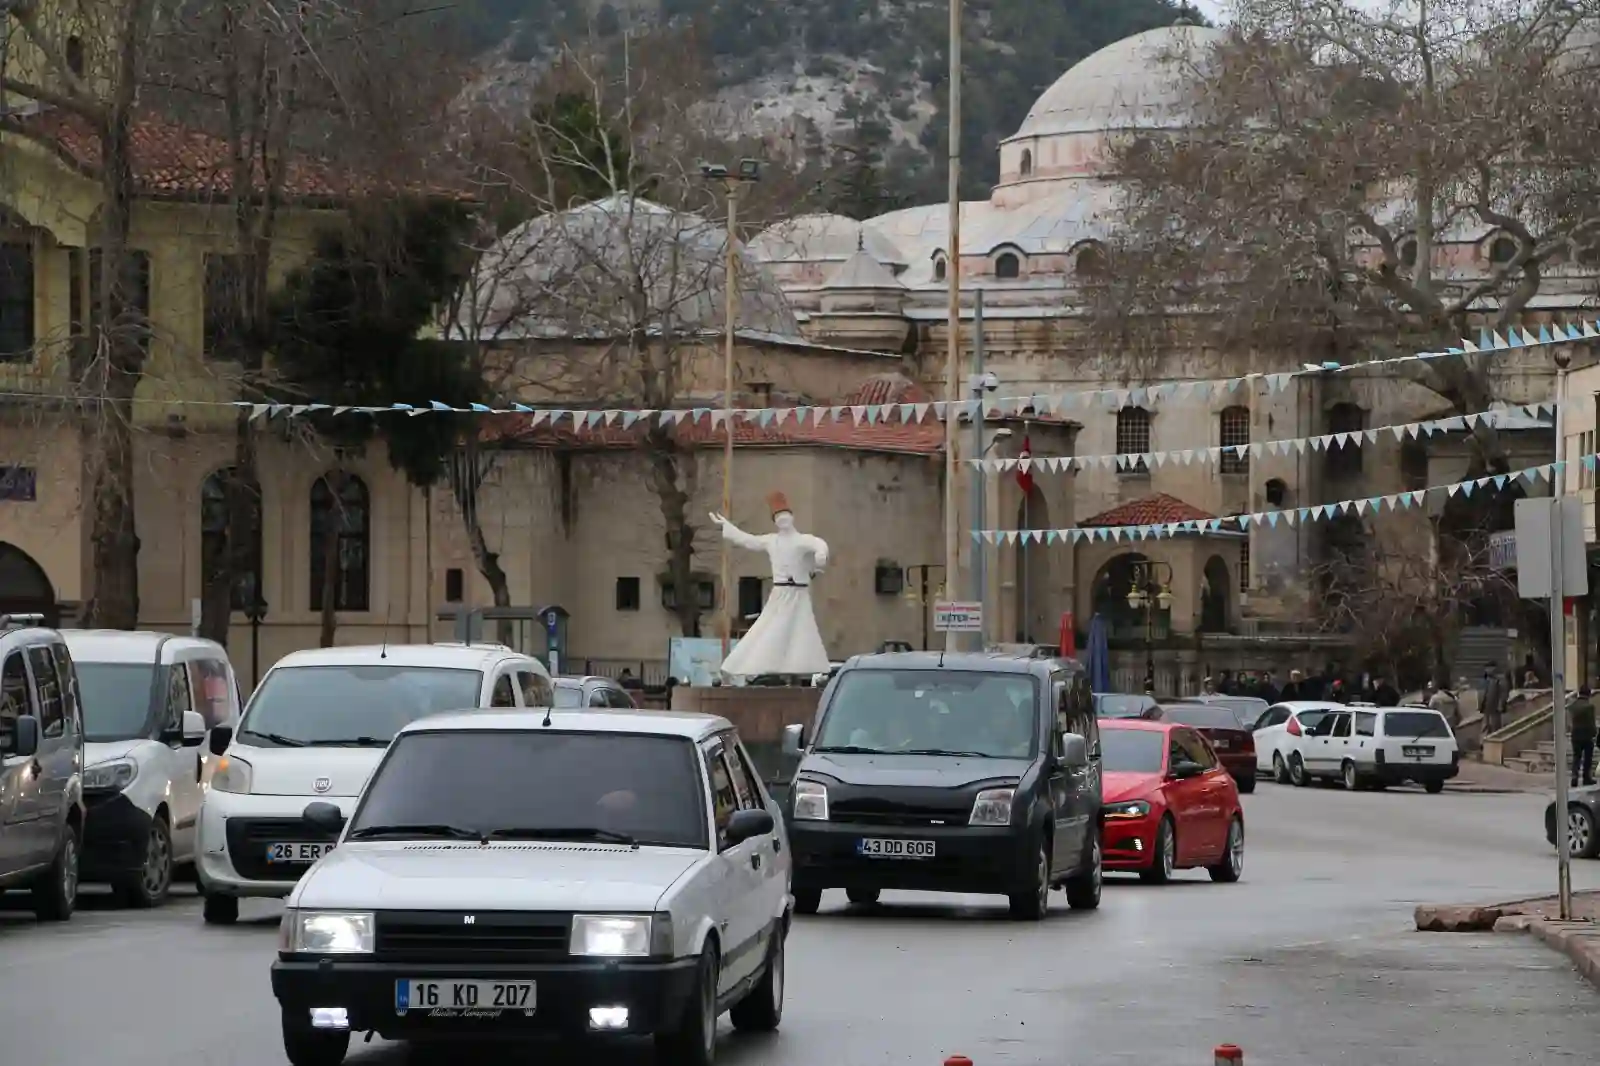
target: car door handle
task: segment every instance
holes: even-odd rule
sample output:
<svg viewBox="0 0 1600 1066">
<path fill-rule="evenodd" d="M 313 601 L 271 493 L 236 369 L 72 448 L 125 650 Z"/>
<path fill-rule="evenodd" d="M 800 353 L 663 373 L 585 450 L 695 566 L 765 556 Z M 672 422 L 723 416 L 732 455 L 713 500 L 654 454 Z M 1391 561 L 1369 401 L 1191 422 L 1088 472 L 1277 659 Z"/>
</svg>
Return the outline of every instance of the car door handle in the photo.
<svg viewBox="0 0 1600 1066">
<path fill-rule="evenodd" d="M 751 855 L 751 865 L 753 869 L 759 870 L 761 867 L 761 855 L 758 853 Z"/>
</svg>

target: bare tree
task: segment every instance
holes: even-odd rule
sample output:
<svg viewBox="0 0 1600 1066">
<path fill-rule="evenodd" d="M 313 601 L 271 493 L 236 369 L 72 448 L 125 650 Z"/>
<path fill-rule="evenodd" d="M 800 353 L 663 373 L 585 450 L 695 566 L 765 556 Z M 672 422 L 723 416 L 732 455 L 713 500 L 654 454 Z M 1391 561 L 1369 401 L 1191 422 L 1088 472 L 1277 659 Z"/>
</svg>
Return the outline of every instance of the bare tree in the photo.
<svg viewBox="0 0 1600 1066">
<path fill-rule="evenodd" d="M 1100 330 L 1146 353 L 1169 350 L 1180 331 L 1191 342 L 1289 352 L 1296 364 L 1311 358 L 1376 358 L 1452 346 L 1483 324 L 1502 330 L 1534 306 L 1535 298 L 1578 287 L 1574 277 L 1600 264 L 1600 156 L 1589 133 L 1600 120 L 1600 89 L 1593 43 L 1600 7 L 1591 0 L 1391 0 L 1379 6 L 1348 0 L 1239 0 L 1235 29 L 1206 55 L 1169 56 L 1186 100 L 1183 127 L 1119 138 L 1110 169 L 1127 181 L 1126 215 L 1112 250 L 1113 279 L 1096 289 Z M 1405 371 L 1463 415 L 1485 411 L 1495 397 L 1489 357 L 1407 363 Z M 1507 470 L 1505 449 L 1491 424 L 1476 426 L 1474 474 Z"/>
</svg>

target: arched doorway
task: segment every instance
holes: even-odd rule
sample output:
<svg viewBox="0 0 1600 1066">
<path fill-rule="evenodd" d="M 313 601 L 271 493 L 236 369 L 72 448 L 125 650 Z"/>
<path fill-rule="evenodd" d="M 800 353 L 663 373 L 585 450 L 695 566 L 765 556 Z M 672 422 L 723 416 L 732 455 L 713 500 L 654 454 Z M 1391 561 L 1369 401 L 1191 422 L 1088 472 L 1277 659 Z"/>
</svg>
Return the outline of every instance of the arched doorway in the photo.
<svg viewBox="0 0 1600 1066">
<path fill-rule="evenodd" d="M 1058 619 L 1051 621 L 1051 554 L 1055 549 L 1041 536 L 1038 541 L 1018 539 L 1016 550 L 1016 641 L 1020 643 L 1054 643 L 1059 633 Z M 1017 528 L 1024 530 L 1047 530 L 1051 528 L 1048 504 L 1038 487 L 1030 485 L 1023 493 L 1019 504 Z"/>
<path fill-rule="evenodd" d="M 1233 581 L 1225 561 L 1221 556 L 1213 555 L 1207 561 L 1203 570 L 1200 631 L 1206 633 L 1225 633 L 1229 631 L 1231 594 Z"/>
<path fill-rule="evenodd" d="M 60 625 L 60 611 L 53 585 L 43 568 L 27 553 L 9 543 L 0 542 L 0 614 L 42 614 L 46 625 L 55 627 Z"/>
<path fill-rule="evenodd" d="M 1170 607 L 1163 609 L 1156 605 L 1150 614 L 1144 606 L 1136 607 L 1129 603 L 1129 594 L 1141 579 L 1138 571 L 1151 561 L 1142 553 L 1130 552 L 1112 558 L 1102 565 L 1094 579 L 1091 594 L 1092 611 L 1105 619 L 1114 638 L 1143 640 L 1148 635 L 1156 639 L 1165 639 L 1170 629 Z"/>
</svg>

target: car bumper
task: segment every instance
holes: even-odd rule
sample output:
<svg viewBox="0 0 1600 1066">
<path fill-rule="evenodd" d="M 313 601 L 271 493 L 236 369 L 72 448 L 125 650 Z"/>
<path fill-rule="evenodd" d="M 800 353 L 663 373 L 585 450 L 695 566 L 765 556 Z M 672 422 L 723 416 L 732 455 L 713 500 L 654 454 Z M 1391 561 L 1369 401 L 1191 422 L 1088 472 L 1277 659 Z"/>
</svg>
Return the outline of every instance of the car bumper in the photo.
<svg viewBox="0 0 1600 1066">
<path fill-rule="evenodd" d="M 320 801 L 338 805 L 347 818 L 353 813 L 358 797 L 276 796 L 234 794 L 208 790 L 200 816 L 196 868 L 202 888 L 208 894 L 238 897 L 285 898 L 311 864 L 268 864 L 265 860 L 267 843 L 321 842 L 329 838 L 303 824 L 302 815 L 307 804 Z"/>
<path fill-rule="evenodd" d="M 144 867 L 152 823 L 152 815 L 136 805 L 123 793 L 87 793 L 80 875 L 84 881 L 115 880 Z"/>
<path fill-rule="evenodd" d="M 1155 839 L 1159 823 L 1159 819 L 1148 817 L 1133 819 L 1109 819 L 1102 822 L 1102 855 L 1103 869 L 1110 871 L 1136 871 L 1150 868 L 1155 858 Z"/>
<path fill-rule="evenodd" d="M 1220 752 L 1218 758 L 1223 767 L 1236 781 L 1243 780 L 1253 780 L 1257 774 L 1257 757 L 1254 751 L 1247 752 Z"/>
<path fill-rule="evenodd" d="M 1025 889 L 1034 873 L 1031 836 L 1016 827 L 931 826 L 921 827 L 791 821 L 788 834 L 794 859 L 792 882 L 797 891 L 828 889 L 902 890 L 1007 894 Z M 936 855 L 923 859 L 883 859 L 862 857 L 856 850 L 861 839 L 933 841 Z"/>
<path fill-rule="evenodd" d="M 1410 782 L 1447 781 L 1459 775 L 1459 766 L 1455 763 L 1385 763 L 1362 769 L 1362 773 L 1371 777 L 1385 784 L 1399 784 Z"/>
<path fill-rule="evenodd" d="M 542 1031 L 575 1034 L 591 1032 L 590 1010 L 602 1007 L 625 1007 L 629 1021 L 622 1033 L 648 1033 L 676 1028 L 695 990 L 697 959 L 662 962 L 583 962 L 512 965 L 409 964 L 368 960 L 279 960 L 272 966 L 272 988 L 284 1010 L 309 1012 L 317 1008 L 343 1008 L 351 1031 L 373 1031 L 390 1040 L 429 1035 L 490 1036 Z M 442 1016 L 436 1011 L 414 1008 L 401 1015 L 396 1008 L 396 981 L 438 978 L 535 982 L 535 1009 L 506 1011 L 495 1017 Z"/>
</svg>

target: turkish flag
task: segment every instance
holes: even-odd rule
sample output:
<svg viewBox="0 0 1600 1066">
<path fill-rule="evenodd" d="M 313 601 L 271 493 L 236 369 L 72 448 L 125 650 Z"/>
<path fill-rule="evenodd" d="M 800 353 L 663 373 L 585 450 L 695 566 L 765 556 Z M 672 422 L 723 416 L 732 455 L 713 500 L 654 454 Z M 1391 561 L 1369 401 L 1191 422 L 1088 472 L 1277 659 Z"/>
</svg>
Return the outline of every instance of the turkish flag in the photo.
<svg viewBox="0 0 1600 1066">
<path fill-rule="evenodd" d="M 1027 466 L 1019 465 L 1017 476 L 1017 482 L 1024 495 L 1031 493 L 1034 483 L 1030 470 Z M 1025 463 L 1031 459 L 1031 445 L 1029 437 L 1025 435 L 1018 458 L 1021 462 Z"/>
</svg>

